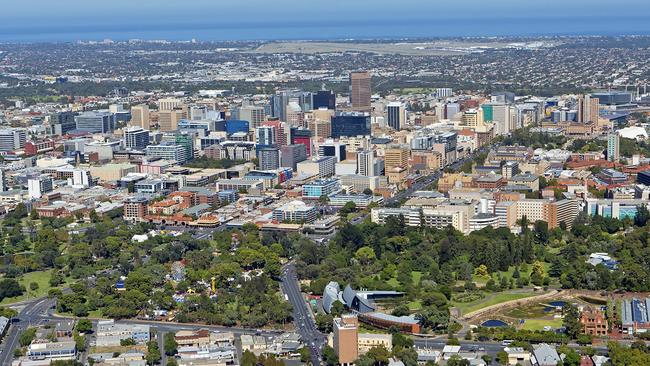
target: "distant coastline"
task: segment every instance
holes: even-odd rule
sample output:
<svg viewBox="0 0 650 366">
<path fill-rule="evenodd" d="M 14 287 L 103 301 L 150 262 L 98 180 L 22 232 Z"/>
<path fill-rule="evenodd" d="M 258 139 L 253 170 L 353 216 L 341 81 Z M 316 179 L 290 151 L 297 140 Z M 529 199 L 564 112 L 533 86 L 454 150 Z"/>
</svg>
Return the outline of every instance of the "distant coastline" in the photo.
<svg viewBox="0 0 650 366">
<path fill-rule="evenodd" d="M 576 36 L 650 35 L 650 25 L 645 18 L 633 16 L 614 16 L 610 18 L 545 18 L 459 19 L 429 20 L 424 19 L 388 21 L 384 19 L 353 21 L 349 19 L 308 22 L 301 21 L 287 22 L 260 21 L 228 23 L 171 23 L 133 24 L 126 20 L 121 24 L 49 24 L 45 23 L 31 24 L 0 24 L 0 43 L 68 42 L 110 39 L 117 41 L 133 39 L 179 41 L 195 39 L 202 41 L 303 40 L 334 40 L 339 41 L 347 39 L 365 40 L 376 39 L 401 39 L 405 38 L 418 39 L 464 37 L 529 37 Z"/>
</svg>

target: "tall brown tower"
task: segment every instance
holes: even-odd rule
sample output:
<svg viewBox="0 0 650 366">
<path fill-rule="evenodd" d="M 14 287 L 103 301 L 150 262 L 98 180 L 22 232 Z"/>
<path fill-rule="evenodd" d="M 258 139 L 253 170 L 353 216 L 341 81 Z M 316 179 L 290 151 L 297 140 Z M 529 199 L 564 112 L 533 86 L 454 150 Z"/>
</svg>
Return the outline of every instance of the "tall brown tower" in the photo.
<svg viewBox="0 0 650 366">
<path fill-rule="evenodd" d="M 369 72 L 363 71 L 355 72 L 350 73 L 350 87 L 351 89 L 350 100 L 353 110 L 368 112 L 371 110 L 371 76 Z"/>
</svg>

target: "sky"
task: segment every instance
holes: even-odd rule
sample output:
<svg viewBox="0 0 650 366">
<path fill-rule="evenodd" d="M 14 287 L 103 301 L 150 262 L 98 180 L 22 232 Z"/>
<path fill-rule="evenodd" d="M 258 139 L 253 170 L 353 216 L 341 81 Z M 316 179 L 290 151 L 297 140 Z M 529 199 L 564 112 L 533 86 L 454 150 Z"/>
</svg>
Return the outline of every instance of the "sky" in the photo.
<svg viewBox="0 0 650 366">
<path fill-rule="evenodd" d="M 0 13 L 0 41 L 62 41 L 111 38 L 176 39 L 196 38 L 204 40 L 356 38 L 519 35 L 582 34 L 650 34 L 650 0 L 387 0 L 241 0 L 237 1 L 211 0 L 188 0 L 178 1 L 144 0 L 22 0 L 5 2 Z"/>
</svg>

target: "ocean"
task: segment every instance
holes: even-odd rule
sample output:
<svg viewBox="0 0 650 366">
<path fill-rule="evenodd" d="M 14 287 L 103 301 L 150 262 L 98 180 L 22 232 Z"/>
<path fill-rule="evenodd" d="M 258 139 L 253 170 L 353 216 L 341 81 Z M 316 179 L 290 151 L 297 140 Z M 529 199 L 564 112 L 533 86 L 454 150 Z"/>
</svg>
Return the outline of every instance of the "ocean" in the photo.
<svg viewBox="0 0 650 366">
<path fill-rule="evenodd" d="M 174 41 L 196 39 L 200 41 L 245 40 L 293 40 L 406 38 L 520 36 L 589 35 L 650 35 L 650 23 L 647 18 L 630 15 L 616 15 L 609 17 L 559 17 L 472 19 L 454 18 L 441 20 L 423 19 L 403 19 L 397 20 L 383 19 L 365 20 L 339 19 L 311 21 L 261 21 L 239 22 L 227 21 L 174 23 L 164 22 L 143 24 L 127 19 L 120 24 L 119 18 L 115 23 L 105 25 L 68 23 L 62 24 L 50 24 L 46 23 L 9 25 L 0 23 L 0 42 L 6 43 L 17 42 L 66 42 L 82 40 L 101 40 L 105 39 L 122 40 L 134 39 L 157 40 L 163 39 Z"/>
</svg>

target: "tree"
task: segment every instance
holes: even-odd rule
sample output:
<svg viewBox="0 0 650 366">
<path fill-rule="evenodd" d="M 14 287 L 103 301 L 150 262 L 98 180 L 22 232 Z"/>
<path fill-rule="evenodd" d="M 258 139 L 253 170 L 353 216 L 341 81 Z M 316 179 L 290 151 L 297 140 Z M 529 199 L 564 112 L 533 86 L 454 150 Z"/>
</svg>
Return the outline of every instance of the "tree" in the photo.
<svg viewBox="0 0 650 366">
<path fill-rule="evenodd" d="M 257 358 L 256 357 L 251 351 L 247 350 L 245 350 L 242 354 L 241 366 L 255 366 L 257 362 Z"/>
<path fill-rule="evenodd" d="M 335 352 L 335 350 L 331 347 L 327 345 L 323 347 L 323 359 L 326 365 L 331 366 L 336 366 L 339 362 L 338 357 Z"/>
<path fill-rule="evenodd" d="M 336 301 L 332 304 L 330 312 L 333 315 L 331 316 L 338 317 L 342 315 L 342 314 L 345 310 L 344 304 L 339 301 Z"/>
<path fill-rule="evenodd" d="M 307 347 L 303 347 L 298 350 L 300 354 L 301 362 L 306 363 L 310 362 L 311 358 L 311 352 L 309 348 Z"/>
<path fill-rule="evenodd" d="M 13 297 L 23 295 L 24 289 L 16 280 L 11 278 L 7 278 L 0 281 L 0 302 L 5 298 L 9 297 Z"/>
<path fill-rule="evenodd" d="M 31 343 L 34 339 L 36 335 L 36 328 L 28 328 L 20 334 L 19 338 L 19 342 L 22 347 L 25 347 L 31 344 Z"/>
<path fill-rule="evenodd" d="M 370 349 L 367 353 L 368 356 L 374 360 L 376 365 L 384 365 L 388 364 L 390 353 L 385 347 L 381 346 L 375 346 Z"/>
<path fill-rule="evenodd" d="M 497 362 L 501 365 L 508 365 L 508 354 L 504 351 L 499 351 L 498 353 L 497 351 L 496 358 Z"/>
<path fill-rule="evenodd" d="M 366 265 L 372 263 L 376 258 L 375 252 L 372 247 L 366 246 L 365 246 L 358 249 L 355 254 L 355 257 L 361 264 Z"/>
<path fill-rule="evenodd" d="M 635 225 L 641 227 L 645 226 L 647 222 L 650 217 L 650 212 L 647 207 L 646 205 L 638 205 L 637 208 L 636 214 L 634 220 Z"/>
<path fill-rule="evenodd" d="M 564 314 L 563 325 L 566 330 L 566 334 L 572 339 L 576 339 L 580 332 L 581 328 L 580 319 L 579 320 L 580 315 L 579 311 L 577 307 L 568 303 L 563 306 L 563 316 Z"/>
<path fill-rule="evenodd" d="M 88 333 L 92 331 L 92 322 L 88 319 L 80 319 L 77 323 L 75 327 L 76 330 L 81 333 Z"/>
<path fill-rule="evenodd" d="M 164 346 L 165 354 L 168 356 L 172 356 L 176 354 L 177 352 L 178 345 L 175 339 L 175 337 L 174 333 L 168 332 L 169 333 L 165 333 L 164 340 Z"/>
<path fill-rule="evenodd" d="M 487 266 L 486 266 L 483 264 L 482 264 L 475 268 L 474 273 L 476 276 L 483 277 L 487 277 L 489 276 L 489 272 Z"/>
<path fill-rule="evenodd" d="M 38 283 L 34 282 L 31 282 L 29 285 L 30 290 L 32 291 L 36 291 L 39 287 Z"/>
<path fill-rule="evenodd" d="M 372 189 L 368 188 L 366 188 L 363 190 L 363 194 L 368 195 L 372 195 L 373 193 Z"/>
<path fill-rule="evenodd" d="M 152 365 L 159 363 L 161 359 L 161 354 L 156 341 L 152 340 L 147 343 L 147 353 L 146 358 L 147 364 Z"/>
</svg>

